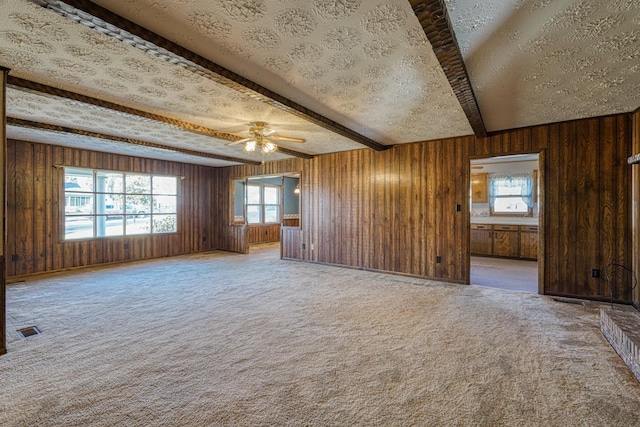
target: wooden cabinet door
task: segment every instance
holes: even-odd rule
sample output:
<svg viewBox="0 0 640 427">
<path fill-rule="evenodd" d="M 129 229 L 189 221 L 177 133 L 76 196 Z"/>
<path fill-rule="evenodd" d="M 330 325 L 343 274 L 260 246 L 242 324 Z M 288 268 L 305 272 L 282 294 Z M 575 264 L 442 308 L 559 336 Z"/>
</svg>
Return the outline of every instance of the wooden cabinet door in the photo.
<svg viewBox="0 0 640 427">
<path fill-rule="evenodd" d="M 492 231 L 484 229 L 473 229 L 473 227 L 470 231 L 470 250 L 471 254 L 476 255 L 492 255 Z"/>
<path fill-rule="evenodd" d="M 489 203 L 488 190 L 488 173 L 479 173 L 477 174 L 471 174 L 471 183 L 472 199 L 472 203 Z"/>
<path fill-rule="evenodd" d="M 503 257 L 509 257 L 518 258 L 520 253 L 519 240 L 519 235 L 518 231 L 512 231 L 494 230 L 493 235 L 493 255 Z"/>
<path fill-rule="evenodd" d="M 520 237 L 520 258 L 529 259 L 537 259 L 538 236 L 537 232 L 521 232 Z"/>
</svg>

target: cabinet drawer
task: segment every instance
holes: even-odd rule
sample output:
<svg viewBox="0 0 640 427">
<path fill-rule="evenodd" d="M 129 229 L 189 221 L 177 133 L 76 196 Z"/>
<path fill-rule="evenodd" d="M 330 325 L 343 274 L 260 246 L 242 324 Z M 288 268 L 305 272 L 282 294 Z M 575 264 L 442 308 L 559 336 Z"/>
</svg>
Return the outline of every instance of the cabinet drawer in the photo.
<svg viewBox="0 0 640 427">
<path fill-rule="evenodd" d="M 492 225 L 480 224 L 471 224 L 471 229 L 482 230 L 492 230 L 493 228 L 493 226 Z"/>
<path fill-rule="evenodd" d="M 519 230 L 519 226 L 515 225 L 494 225 L 494 230 L 511 231 L 517 231 Z"/>
<path fill-rule="evenodd" d="M 520 231 L 523 232 L 538 232 L 538 226 L 520 226 Z"/>
</svg>

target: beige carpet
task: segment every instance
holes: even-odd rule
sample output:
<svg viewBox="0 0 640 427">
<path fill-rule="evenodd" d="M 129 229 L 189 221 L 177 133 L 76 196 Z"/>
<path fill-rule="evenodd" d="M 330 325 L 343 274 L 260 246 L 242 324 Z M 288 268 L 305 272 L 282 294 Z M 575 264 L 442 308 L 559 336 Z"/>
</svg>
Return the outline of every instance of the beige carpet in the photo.
<svg viewBox="0 0 640 427">
<path fill-rule="evenodd" d="M 471 286 L 455 285 L 277 259 L 277 247 L 253 248 L 249 256 L 218 253 L 193 255 L 47 276 L 8 287 L 9 353 L 0 358 L 0 426 L 520 426 L 633 426 L 640 420 L 640 386 L 599 332 L 597 307 L 560 303 L 543 296 Z M 43 334 L 23 339 L 17 338 L 14 328 L 37 324 Z"/>
</svg>

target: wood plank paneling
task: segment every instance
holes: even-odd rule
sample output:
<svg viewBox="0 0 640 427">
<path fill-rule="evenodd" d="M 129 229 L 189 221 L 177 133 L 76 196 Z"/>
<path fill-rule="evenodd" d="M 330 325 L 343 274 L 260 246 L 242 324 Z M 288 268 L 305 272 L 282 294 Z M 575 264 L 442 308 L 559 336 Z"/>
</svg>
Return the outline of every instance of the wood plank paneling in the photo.
<svg viewBox="0 0 640 427">
<path fill-rule="evenodd" d="M 576 231 L 574 237 L 571 241 L 575 248 L 575 293 L 579 295 L 598 295 L 598 278 L 592 278 L 591 269 L 601 264 L 601 251 L 594 251 L 587 247 L 592 241 L 593 237 L 604 234 L 599 220 L 601 215 L 597 214 L 605 207 L 600 202 L 600 170 L 598 162 L 603 154 L 599 136 L 599 119 L 591 119 L 583 122 L 579 127 L 576 123 L 575 129 L 576 139 L 574 143 L 576 148 L 574 152 L 576 160 L 574 172 L 575 180 L 575 215 L 576 221 L 572 229 Z M 597 242 L 601 247 L 601 243 Z"/>
<path fill-rule="evenodd" d="M 212 168 L 155 160 L 144 159 L 41 144 L 9 140 L 8 153 L 10 160 L 7 213 L 9 236 L 7 250 L 9 257 L 7 276 L 19 276 L 91 265 L 160 257 L 215 249 L 212 239 L 205 238 L 212 219 L 207 213 L 211 206 Z M 185 177 L 180 182 L 179 233 L 165 235 L 116 237 L 82 241 L 64 242 L 60 211 L 64 203 L 62 196 L 64 175 L 64 170 L 53 165 L 72 165 L 78 167 L 176 175 Z"/>
<path fill-rule="evenodd" d="M 283 226 L 281 229 L 281 258 L 286 259 L 302 259 L 302 241 L 301 237 L 302 233 L 299 227 L 293 227 Z"/>
<path fill-rule="evenodd" d="M 246 236 L 248 245 L 253 244 L 274 242 L 278 242 L 280 239 L 280 224 L 271 224 L 267 225 L 247 225 L 247 231 Z"/>
<path fill-rule="evenodd" d="M 606 234 L 611 235 L 615 235 L 617 218 L 616 219 L 618 193 L 616 188 L 617 174 L 604 175 L 600 181 L 601 189 L 599 193 L 600 198 L 599 203 L 601 207 L 598 227 Z M 598 158 L 602 167 L 606 170 L 614 170 L 614 166 L 618 155 L 618 147 L 614 139 L 616 122 L 610 118 L 605 118 L 602 120 L 601 137 L 601 152 Z M 612 262 L 617 262 L 615 243 L 612 239 L 605 239 L 601 245 L 600 255 L 601 259 L 599 261 L 605 266 Z M 592 279 L 598 282 L 598 294 L 606 296 L 609 292 L 606 280 L 602 280 Z"/>
<path fill-rule="evenodd" d="M 283 225 L 289 227 L 299 227 L 300 223 L 300 219 L 298 218 L 285 218 L 283 221 Z"/>
<path fill-rule="evenodd" d="M 544 293 L 568 296 L 579 296 L 597 299 L 601 297 L 606 286 L 604 277 L 591 278 L 591 269 L 599 269 L 602 273 L 607 264 L 615 260 L 630 266 L 630 173 L 624 162 L 630 151 L 631 138 L 628 134 L 629 116 L 622 114 L 534 127 L 510 132 L 511 147 L 502 147 L 506 152 L 493 152 L 486 147 L 487 143 L 472 144 L 472 158 L 518 153 L 520 148 L 525 152 L 544 152 L 542 200 L 544 223 L 540 233 L 544 246 L 540 249 L 544 257 L 540 262 L 544 275 Z M 526 140 L 523 144 L 516 141 L 520 136 Z"/>
<path fill-rule="evenodd" d="M 631 250 L 633 262 L 632 263 L 632 268 L 636 275 L 640 278 L 640 165 L 636 165 L 631 166 L 632 172 L 632 195 L 631 199 L 632 203 L 632 246 Z M 632 145 L 631 154 L 636 154 L 640 153 L 640 109 L 637 109 L 632 116 L 631 125 L 631 135 Z M 633 300 L 635 306 L 640 309 L 640 286 L 635 288 Z"/>
</svg>

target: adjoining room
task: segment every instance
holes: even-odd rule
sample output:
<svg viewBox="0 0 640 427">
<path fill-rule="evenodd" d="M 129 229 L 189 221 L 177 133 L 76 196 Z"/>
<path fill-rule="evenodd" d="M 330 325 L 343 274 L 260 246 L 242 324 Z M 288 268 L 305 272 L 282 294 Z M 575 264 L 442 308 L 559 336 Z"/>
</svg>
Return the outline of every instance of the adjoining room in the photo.
<svg viewBox="0 0 640 427">
<path fill-rule="evenodd" d="M 545 181 L 540 177 L 538 154 L 514 155 L 475 159 L 471 160 L 471 215 L 470 224 L 471 284 L 535 293 L 540 293 L 537 258 L 539 247 L 545 243 L 539 241 L 539 221 L 541 208 L 540 197 L 540 184 Z"/>
</svg>

